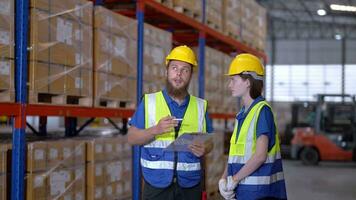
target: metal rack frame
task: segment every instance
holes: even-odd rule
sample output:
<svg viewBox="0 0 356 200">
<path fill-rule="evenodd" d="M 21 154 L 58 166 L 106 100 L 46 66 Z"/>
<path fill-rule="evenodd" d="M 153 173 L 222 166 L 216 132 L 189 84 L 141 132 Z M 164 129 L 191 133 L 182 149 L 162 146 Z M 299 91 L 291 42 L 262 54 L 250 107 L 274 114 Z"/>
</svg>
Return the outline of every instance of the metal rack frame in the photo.
<svg viewBox="0 0 356 200">
<path fill-rule="evenodd" d="M 53 116 L 60 116 L 69 118 L 82 117 L 107 117 L 130 118 L 135 110 L 122 108 L 118 109 L 86 107 L 28 104 L 26 103 L 27 91 L 26 85 L 27 81 L 27 53 L 29 9 L 29 0 L 16 0 L 15 7 L 15 64 L 16 72 L 15 76 L 16 86 L 15 90 L 16 98 L 16 103 L 0 103 L 0 107 L 1 115 L 10 116 L 14 118 L 12 145 L 12 163 L 11 200 L 20 200 L 24 199 L 25 149 L 26 145 L 25 137 L 26 116 L 38 116 L 42 117 Z M 236 53 L 247 52 L 255 54 L 261 58 L 266 62 L 267 57 L 265 53 L 259 51 L 220 33 L 205 25 L 205 13 L 206 1 L 202 0 L 202 9 L 203 7 L 202 21 L 200 22 L 166 7 L 153 0 L 127 0 L 122 2 L 135 3 L 137 7 L 133 10 L 119 11 L 119 13 L 131 16 L 136 16 L 138 23 L 138 43 L 137 47 L 138 51 L 137 76 L 137 103 L 142 95 L 143 71 L 143 61 L 144 29 L 145 15 L 147 15 L 147 19 L 152 19 L 151 24 L 164 29 L 180 30 L 189 31 L 180 33 L 173 33 L 173 40 L 178 42 L 199 46 L 199 85 L 199 97 L 204 98 L 204 64 L 205 46 L 207 45 L 227 53 Z M 133 180 L 132 178 L 133 199 L 136 200 L 140 199 L 141 192 L 140 155 L 140 150 L 138 146 L 133 146 Z M 235 117 L 235 114 L 223 113 L 211 113 L 210 116 L 215 119 L 230 119 Z M 93 0 L 95 5 L 101 5 L 105 3 L 114 3 L 120 1 L 114 0 Z M 164 15 L 168 21 L 164 22 L 154 23 L 155 16 L 162 18 L 161 15 Z"/>
</svg>

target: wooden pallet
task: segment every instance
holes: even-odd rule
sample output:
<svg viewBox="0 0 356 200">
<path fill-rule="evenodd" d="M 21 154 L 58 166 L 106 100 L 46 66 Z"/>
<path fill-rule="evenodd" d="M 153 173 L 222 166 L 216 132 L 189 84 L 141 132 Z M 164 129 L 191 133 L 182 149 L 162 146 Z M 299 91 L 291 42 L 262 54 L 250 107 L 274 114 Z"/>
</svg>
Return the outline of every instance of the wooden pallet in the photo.
<svg viewBox="0 0 356 200">
<path fill-rule="evenodd" d="M 44 104 L 63 105 L 69 105 L 84 106 L 89 107 L 87 106 L 92 106 L 92 97 L 78 96 L 74 96 L 62 94 L 58 94 L 40 93 L 30 93 L 29 96 L 29 103 L 36 104 Z"/>
<path fill-rule="evenodd" d="M 15 100 L 15 95 L 14 91 L 10 90 L 0 90 L 0 102 L 14 102 Z"/>
<path fill-rule="evenodd" d="M 160 3 L 164 5 L 169 8 L 173 8 L 173 1 L 171 0 L 155 0 L 155 1 Z"/>
<path fill-rule="evenodd" d="M 132 101 L 122 100 L 111 98 L 107 98 L 103 97 L 101 98 L 97 98 L 95 101 L 95 107 L 99 107 L 114 108 L 132 108 L 134 104 L 133 103 Z"/>
<path fill-rule="evenodd" d="M 198 21 L 202 20 L 201 19 L 200 14 L 194 11 L 189 9 L 190 8 L 186 8 L 182 6 L 178 6 L 177 5 L 173 6 L 173 8 L 176 12 L 181 13 L 190 17 Z"/>
</svg>

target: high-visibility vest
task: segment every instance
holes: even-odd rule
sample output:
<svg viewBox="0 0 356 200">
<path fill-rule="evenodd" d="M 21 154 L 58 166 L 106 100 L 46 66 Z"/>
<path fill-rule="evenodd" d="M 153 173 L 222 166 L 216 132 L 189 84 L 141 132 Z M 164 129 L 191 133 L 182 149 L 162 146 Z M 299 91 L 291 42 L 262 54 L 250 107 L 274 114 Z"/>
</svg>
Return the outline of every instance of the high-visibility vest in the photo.
<svg viewBox="0 0 356 200">
<path fill-rule="evenodd" d="M 260 195 L 260 197 L 269 197 L 286 198 L 286 193 L 284 177 L 282 165 L 278 132 L 276 126 L 275 143 L 272 148 L 268 152 L 267 160 L 254 172 L 247 177 L 240 181 L 236 189 L 237 194 L 242 193 L 245 191 L 254 191 Z M 256 148 L 256 132 L 257 124 L 260 112 L 263 107 L 266 106 L 270 107 L 266 101 L 260 101 L 252 107 L 242 124 L 240 132 L 237 135 L 238 124 L 238 120 L 236 120 L 234 131 L 230 141 L 230 146 L 228 162 L 228 175 L 231 176 L 237 173 L 242 168 L 255 152 Z"/>
<path fill-rule="evenodd" d="M 167 146 L 175 140 L 175 132 L 173 128 L 172 131 L 156 136 L 153 141 L 141 147 L 141 163 L 143 176 L 148 183 L 153 186 L 159 188 L 164 188 L 170 185 L 172 182 L 175 171 L 175 165 L 174 152 L 164 151 Z M 201 171 L 200 158 L 189 152 L 178 152 L 177 155 L 176 172 L 176 176 L 178 183 L 181 187 L 191 187 L 197 185 L 201 179 Z M 182 121 L 178 135 L 179 136 L 185 133 L 206 132 L 206 121 L 205 116 L 207 104 L 205 100 L 192 96 L 190 96 L 188 105 Z M 160 119 L 169 115 L 172 116 L 170 110 L 164 97 L 162 91 L 159 92 L 145 95 L 144 99 L 145 105 L 145 127 L 146 129 L 156 125 Z"/>
</svg>

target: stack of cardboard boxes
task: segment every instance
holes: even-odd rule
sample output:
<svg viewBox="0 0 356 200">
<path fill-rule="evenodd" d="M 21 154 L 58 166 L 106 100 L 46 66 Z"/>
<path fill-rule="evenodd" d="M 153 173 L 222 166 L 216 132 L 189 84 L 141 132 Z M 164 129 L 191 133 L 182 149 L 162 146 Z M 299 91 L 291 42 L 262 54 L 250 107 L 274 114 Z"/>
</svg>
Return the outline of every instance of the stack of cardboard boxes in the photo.
<svg viewBox="0 0 356 200">
<path fill-rule="evenodd" d="M 0 101 L 14 101 L 14 0 L 0 0 Z"/>
<path fill-rule="evenodd" d="M 224 132 L 218 131 L 214 132 L 212 140 L 213 141 L 214 147 L 210 153 L 205 157 L 205 185 L 208 198 L 209 199 L 219 199 L 220 196 L 218 192 L 218 183 L 224 171 L 227 161 L 226 157 L 224 155 Z M 216 163 L 217 164 L 212 164 L 212 163 Z"/>
<path fill-rule="evenodd" d="M 171 33 L 155 27 L 145 23 L 144 42 L 144 72 L 143 93 L 149 93 L 156 92 L 164 88 L 166 80 L 166 65 L 165 60 L 166 56 L 170 53 L 172 46 L 172 35 Z"/>
<path fill-rule="evenodd" d="M 49 0 L 31 0 L 30 39 L 29 72 L 29 101 L 36 103 L 45 102 L 44 95 L 51 97 L 54 96 L 62 96 L 62 100 L 55 103 L 68 104 L 77 102 L 70 102 L 73 97 L 82 104 L 91 106 L 92 90 L 92 12 L 93 6 L 91 2 L 84 0 L 67 0 L 63 1 Z M 48 103 L 54 103 L 50 99 Z"/>
<path fill-rule="evenodd" d="M 87 142 L 87 189 L 87 200 L 97 200 L 112 199 L 125 200 L 131 199 L 132 194 L 131 193 L 131 147 L 128 145 L 127 140 L 124 136 L 117 136 L 119 137 L 100 138 L 92 139 Z"/>
<path fill-rule="evenodd" d="M 62 140 L 48 141 L 32 142 L 28 144 L 27 153 L 27 158 L 26 177 L 27 183 L 26 198 L 27 200 L 50 199 L 85 199 L 86 184 L 85 183 L 85 167 L 86 162 L 85 157 L 85 142 L 76 140 L 60 139 Z"/>
<path fill-rule="evenodd" d="M 10 149 L 10 144 L 4 143 L 0 143 L 0 199 L 7 199 L 8 195 L 8 185 L 7 180 L 9 176 L 8 171 L 8 164 L 7 166 L 8 160 L 8 156 L 7 158 L 9 147 Z"/>
<path fill-rule="evenodd" d="M 94 56 L 95 90 L 95 106 L 119 107 L 119 101 L 130 102 L 134 102 L 136 99 L 136 90 L 137 46 L 137 21 L 133 19 L 115 13 L 103 7 L 97 6 L 94 10 L 94 22 Z"/>
<path fill-rule="evenodd" d="M 223 52 L 213 49 L 209 47 L 205 47 L 205 98 L 208 102 L 208 106 L 209 112 L 215 112 L 222 113 L 226 112 L 230 113 L 236 110 L 236 99 L 231 97 L 231 93 L 227 86 L 229 78 L 223 75 L 228 72 L 228 68 L 232 59 L 229 55 L 223 53 Z M 197 74 L 198 76 L 198 71 L 193 74 L 190 86 L 189 92 L 193 95 L 198 95 L 198 81 Z M 199 53 L 197 48 L 194 50 L 198 56 L 198 52 Z"/>
<path fill-rule="evenodd" d="M 207 0 L 206 5 L 206 19 L 207 25 L 213 28 L 218 31 L 222 31 L 223 25 L 222 27 L 223 13 L 222 11 L 223 7 L 223 1 L 209 0 Z"/>
</svg>

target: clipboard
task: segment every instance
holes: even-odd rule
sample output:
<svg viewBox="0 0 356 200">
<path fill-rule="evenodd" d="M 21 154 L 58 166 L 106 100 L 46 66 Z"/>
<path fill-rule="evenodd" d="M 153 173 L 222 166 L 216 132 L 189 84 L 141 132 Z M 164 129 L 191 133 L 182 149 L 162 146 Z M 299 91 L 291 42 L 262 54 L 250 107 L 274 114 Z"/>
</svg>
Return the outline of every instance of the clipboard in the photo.
<svg viewBox="0 0 356 200">
<path fill-rule="evenodd" d="M 194 142 L 203 143 L 207 142 L 208 140 L 212 138 L 212 133 L 203 133 L 197 132 L 199 133 L 185 133 L 179 136 L 177 139 L 164 149 L 164 151 L 183 152 L 190 152 L 189 145 L 193 144 Z"/>
</svg>

